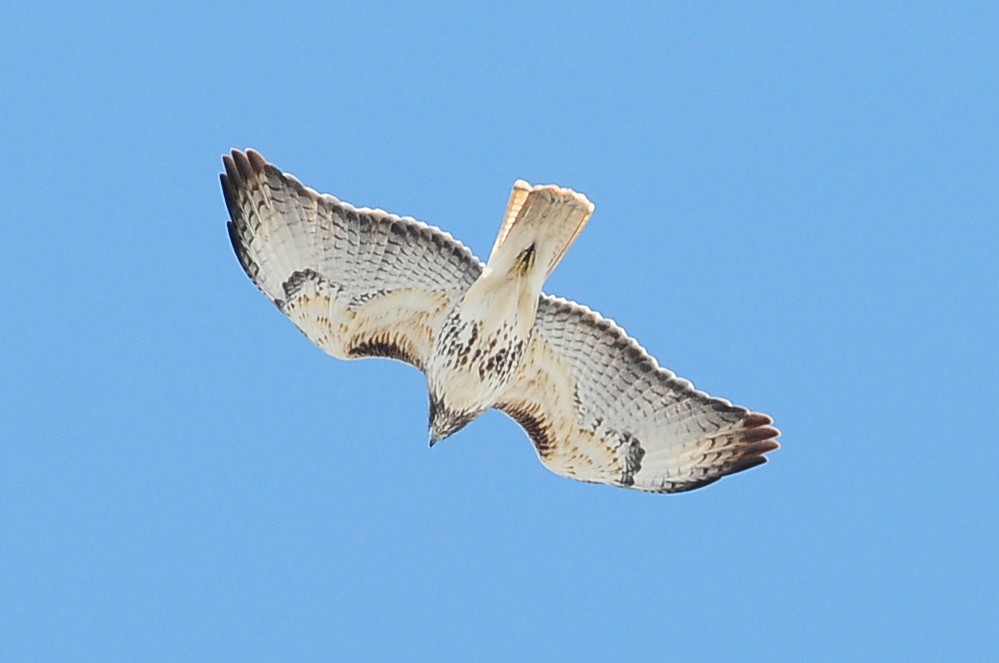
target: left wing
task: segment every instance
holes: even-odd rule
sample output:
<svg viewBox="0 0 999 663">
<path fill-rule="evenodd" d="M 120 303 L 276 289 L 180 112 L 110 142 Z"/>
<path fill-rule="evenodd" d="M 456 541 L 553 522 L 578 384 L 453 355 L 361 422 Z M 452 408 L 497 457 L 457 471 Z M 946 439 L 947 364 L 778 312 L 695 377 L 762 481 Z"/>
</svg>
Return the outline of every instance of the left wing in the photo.
<svg viewBox="0 0 999 663">
<path fill-rule="evenodd" d="M 234 150 L 223 158 L 225 170 L 220 179 L 231 220 L 228 224 L 230 240 L 243 269 L 260 290 L 311 340 L 332 356 L 345 359 L 379 356 L 402 360 L 423 370 L 431 353 L 434 335 L 453 305 L 481 273 L 482 264 L 467 248 L 443 231 L 413 219 L 366 208 L 356 208 L 329 195 L 321 195 L 265 161 L 258 152 Z"/>
<path fill-rule="evenodd" d="M 554 473 L 583 481 L 604 483 L 651 492 L 680 492 L 705 486 L 725 476 L 767 462 L 764 454 L 779 448 L 771 418 L 697 391 L 691 384 L 663 368 L 617 325 L 582 305 L 542 294 L 531 344 L 512 383 L 496 406 L 520 424 L 532 440 L 543 464 Z"/>
</svg>

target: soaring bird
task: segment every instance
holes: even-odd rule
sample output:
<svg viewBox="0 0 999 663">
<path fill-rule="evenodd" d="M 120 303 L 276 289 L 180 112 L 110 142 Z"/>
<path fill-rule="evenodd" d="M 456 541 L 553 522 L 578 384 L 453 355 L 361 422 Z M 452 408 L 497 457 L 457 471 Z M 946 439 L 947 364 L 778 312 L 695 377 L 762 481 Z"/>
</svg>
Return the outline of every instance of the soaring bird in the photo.
<svg viewBox="0 0 999 663">
<path fill-rule="evenodd" d="M 765 454 L 780 447 L 770 417 L 707 395 L 662 366 L 616 324 L 582 305 L 542 293 L 542 286 L 591 217 L 595 207 L 580 193 L 553 185 L 533 186 L 520 179 L 514 185 L 500 229 L 486 265 L 446 232 L 410 218 L 353 206 L 307 187 L 250 149 L 223 156 L 222 188 L 229 214 L 228 233 L 239 263 L 253 282 L 317 346 L 336 358 L 388 357 L 413 365 L 427 375 L 430 446 L 460 430 L 491 407 L 504 412 L 526 430 L 542 463 L 553 472 L 574 479 L 660 493 L 687 491 L 766 462 Z"/>
</svg>

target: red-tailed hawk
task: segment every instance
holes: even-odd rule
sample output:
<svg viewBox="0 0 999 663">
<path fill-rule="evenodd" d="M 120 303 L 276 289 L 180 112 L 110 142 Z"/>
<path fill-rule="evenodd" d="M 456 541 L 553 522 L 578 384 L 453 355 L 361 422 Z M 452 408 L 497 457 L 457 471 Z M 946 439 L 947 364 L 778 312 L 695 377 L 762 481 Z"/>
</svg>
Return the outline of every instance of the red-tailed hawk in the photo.
<svg viewBox="0 0 999 663">
<path fill-rule="evenodd" d="M 349 205 L 330 195 L 321 195 L 265 161 L 256 151 L 235 151 L 223 157 L 222 187 L 230 215 L 229 236 L 243 269 L 260 290 L 318 346 L 336 358 L 388 357 L 414 365 L 428 376 L 430 445 L 461 429 L 491 407 L 505 412 L 525 429 L 544 465 L 555 473 L 576 479 L 654 492 L 678 492 L 694 489 L 765 462 L 765 454 L 779 447 L 772 418 L 709 396 L 661 366 L 618 326 L 582 305 L 543 294 L 541 287 L 590 218 L 594 207 L 584 196 L 566 188 L 515 183 L 497 240 L 485 265 L 449 234 L 413 219 Z"/>
</svg>

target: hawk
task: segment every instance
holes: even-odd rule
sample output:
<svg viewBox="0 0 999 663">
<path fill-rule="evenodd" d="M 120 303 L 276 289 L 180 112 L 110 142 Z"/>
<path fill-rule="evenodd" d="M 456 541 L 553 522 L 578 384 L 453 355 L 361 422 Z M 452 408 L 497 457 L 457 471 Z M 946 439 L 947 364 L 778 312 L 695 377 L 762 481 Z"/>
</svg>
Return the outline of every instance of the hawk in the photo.
<svg viewBox="0 0 999 663">
<path fill-rule="evenodd" d="M 542 463 L 551 471 L 574 479 L 660 493 L 688 491 L 765 462 L 765 454 L 779 448 L 771 418 L 707 395 L 663 367 L 617 325 L 584 306 L 542 293 L 542 286 L 591 217 L 595 207 L 580 193 L 553 185 L 532 186 L 522 180 L 515 182 L 497 238 L 485 265 L 446 232 L 416 220 L 375 209 L 358 208 L 307 187 L 254 152 L 234 150 L 223 158 L 222 188 L 229 215 L 228 234 L 240 264 L 253 283 L 319 347 L 336 358 L 386 357 L 409 363 L 427 375 L 430 446 L 461 429 L 491 407 L 506 413 L 527 432 Z"/>
</svg>

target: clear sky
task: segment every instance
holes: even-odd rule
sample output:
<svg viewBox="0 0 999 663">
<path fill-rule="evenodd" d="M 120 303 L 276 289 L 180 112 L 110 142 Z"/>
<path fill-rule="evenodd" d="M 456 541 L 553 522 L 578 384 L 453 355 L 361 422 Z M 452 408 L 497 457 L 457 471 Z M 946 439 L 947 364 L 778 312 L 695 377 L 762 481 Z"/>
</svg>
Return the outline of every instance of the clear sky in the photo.
<svg viewBox="0 0 999 663">
<path fill-rule="evenodd" d="M 999 10 L 995 3 L 668 3 L 642 10 L 595 4 L 506 3 L 498 10 L 465 3 L 399 6 L 243 2 L 70 5 L 6 2 L 0 9 L 0 518 L 0 660 L 492 660 L 641 658 L 647 660 L 995 660 L 997 650 L 999 303 Z M 572 482 L 545 471 L 520 428 L 492 412 L 430 451 L 427 447 L 425 383 L 418 371 L 388 361 L 337 362 L 311 345 L 248 281 L 230 250 L 218 177 L 223 151 L 250 146 L 321 192 L 439 224 L 483 256 L 491 247 L 512 181 L 555 182 L 587 193 L 596 215 L 546 287 L 616 319 L 664 364 L 708 392 L 773 416 L 784 435 L 769 464 L 692 493 L 665 497 Z"/>
</svg>

